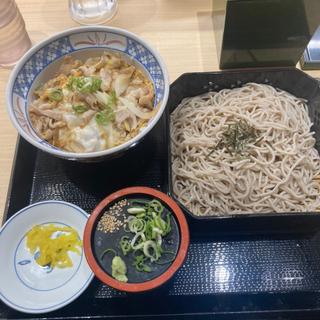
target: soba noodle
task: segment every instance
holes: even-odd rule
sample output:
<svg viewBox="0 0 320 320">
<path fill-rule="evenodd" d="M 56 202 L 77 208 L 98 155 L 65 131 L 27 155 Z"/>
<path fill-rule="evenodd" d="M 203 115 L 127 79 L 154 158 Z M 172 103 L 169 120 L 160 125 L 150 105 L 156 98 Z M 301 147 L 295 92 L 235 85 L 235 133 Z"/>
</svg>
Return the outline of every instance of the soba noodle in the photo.
<svg viewBox="0 0 320 320">
<path fill-rule="evenodd" d="M 210 92 L 203 95 L 184 99 L 171 115 L 171 130 L 173 189 L 174 193 L 183 205 L 196 215 L 218 215 L 251 213 L 315 211 L 320 205 L 320 192 L 319 182 L 315 179 L 320 172 L 320 160 L 318 152 L 314 147 L 315 139 L 310 129 L 312 125 L 305 102 L 286 92 L 268 85 L 249 83 L 240 88 L 222 90 L 218 92 Z M 227 130 L 239 121 L 243 121 L 258 132 L 259 138 L 244 145 L 239 153 L 231 152 L 226 145 L 221 145 Z"/>
</svg>

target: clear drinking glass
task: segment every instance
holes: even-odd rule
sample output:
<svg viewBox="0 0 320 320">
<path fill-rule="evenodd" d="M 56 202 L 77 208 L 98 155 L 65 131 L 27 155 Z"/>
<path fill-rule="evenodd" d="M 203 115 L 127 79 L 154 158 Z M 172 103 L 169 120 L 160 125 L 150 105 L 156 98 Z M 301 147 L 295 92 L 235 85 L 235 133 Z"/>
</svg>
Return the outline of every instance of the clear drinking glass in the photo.
<svg viewBox="0 0 320 320">
<path fill-rule="evenodd" d="M 25 28 L 25 24 L 20 12 L 14 0 L 0 0 L 0 67 L 6 67 L 14 65 L 21 57 L 31 46 L 31 42 Z"/>
<path fill-rule="evenodd" d="M 81 24 L 89 25 L 94 24 L 101 24 L 113 18 L 117 10 L 117 0 L 69 0 L 69 9 L 72 19 Z"/>
</svg>

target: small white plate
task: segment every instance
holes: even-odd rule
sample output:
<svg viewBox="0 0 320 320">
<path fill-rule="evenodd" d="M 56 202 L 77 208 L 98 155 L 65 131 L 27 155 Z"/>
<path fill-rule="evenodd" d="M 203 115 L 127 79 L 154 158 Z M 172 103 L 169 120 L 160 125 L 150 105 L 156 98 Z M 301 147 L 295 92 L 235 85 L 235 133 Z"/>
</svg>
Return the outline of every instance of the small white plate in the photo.
<svg viewBox="0 0 320 320">
<path fill-rule="evenodd" d="M 74 300 L 87 288 L 94 276 L 87 263 L 83 250 L 80 256 L 74 253 L 69 254 L 73 262 L 73 267 L 64 269 L 58 268 L 41 267 L 35 262 L 35 258 L 26 247 L 26 234 L 34 225 L 53 223 L 57 225 L 65 225 L 74 228 L 82 240 L 84 230 L 88 217 L 87 213 L 80 208 L 72 204 L 61 201 L 46 201 L 33 204 L 19 211 L 4 224 L 0 231 L 0 297 L 4 303 L 17 310 L 28 313 L 44 313 L 56 310 L 68 304 Z"/>
</svg>

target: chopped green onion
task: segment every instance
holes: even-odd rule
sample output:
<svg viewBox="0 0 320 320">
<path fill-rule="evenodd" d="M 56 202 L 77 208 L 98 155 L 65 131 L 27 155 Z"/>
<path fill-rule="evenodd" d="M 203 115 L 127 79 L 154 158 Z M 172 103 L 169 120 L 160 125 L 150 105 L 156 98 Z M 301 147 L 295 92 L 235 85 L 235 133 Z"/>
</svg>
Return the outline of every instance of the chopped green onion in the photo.
<svg viewBox="0 0 320 320">
<path fill-rule="evenodd" d="M 117 98 L 116 93 L 113 89 L 109 94 L 105 92 L 98 91 L 95 93 L 94 94 L 95 97 L 101 105 L 105 108 L 109 108 L 113 109 L 116 106 L 117 102 Z"/>
<path fill-rule="evenodd" d="M 162 247 L 163 239 L 171 230 L 171 217 L 170 213 L 163 215 L 164 207 L 160 201 L 154 199 L 150 201 L 138 200 L 131 201 L 127 211 L 130 215 L 128 218 L 124 227 L 125 231 L 135 235 L 132 239 L 128 236 L 123 236 L 120 240 L 119 244 L 123 254 L 126 255 L 132 251 L 135 258 L 133 264 L 138 272 L 151 272 L 152 270 L 150 266 L 145 263 L 147 262 L 165 264 L 171 261 L 167 261 L 163 262 L 159 260 L 163 254 L 168 253 L 175 254 L 172 252 L 164 251 Z"/>
<path fill-rule="evenodd" d="M 149 240 L 145 242 L 143 248 L 143 252 L 146 257 L 150 259 L 151 262 L 157 261 L 160 257 L 161 255 L 160 248 L 162 247 L 157 246 L 157 245 L 153 240 Z"/>
<path fill-rule="evenodd" d="M 163 206 L 158 200 L 154 199 L 150 202 L 150 207 L 152 207 L 156 213 L 162 213 L 162 212 L 164 208 Z"/>
<path fill-rule="evenodd" d="M 161 246 L 162 244 L 162 237 L 159 233 L 157 236 L 156 242 L 157 240 L 156 244 L 157 242 L 157 245 Z"/>
<path fill-rule="evenodd" d="M 89 109 L 85 106 L 86 105 L 81 104 L 77 105 L 72 105 L 72 107 L 73 111 L 79 114 L 83 113 Z"/>
<path fill-rule="evenodd" d="M 145 236 L 143 232 L 139 232 L 135 234 L 135 235 L 131 241 L 131 246 L 133 250 L 137 250 L 142 248 L 143 246 L 143 244 L 146 240 Z"/>
<path fill-rule="evenodd" d="M 72 76 L 71 78 L 70 76 L 67 86 L 67 88 L 73 91 L 77 91 L 83 93 L 93 93 L 99 90 L 102 82 L 102 80 L 98 78 L 94 77 L 82 77 L 84 76 L 78 77 Z"/>
<path fill-rule="evenodd" d="M 145 213 L 146 211 L 144 208 L 140 207 L 131 207 L 133 208 L 129 208 L 127 209 L 128 213 L 133 214 Z"/>
<path fill-rule="evenodd" d="M 133 266 L 135 266 L 136 270 L 142 272 L 142 271 L 147 272 L 151 272 L 151 268 L 147 265 L 145 263 L 146 257 L 143 255 L 138 255 L 137 257 L 136 255 L 134 262 L 133 261 Z"/>
<path fill-rule="evenodd" d="M 71 90 L 75 91 L 76 90 L 80 87 L 81 87 L 81 78 L 79 77 L 71 76 L 68 81 L 67 86 L 68 89 Z"/>
<path fill-rule="evenodd" d="M 155 226 L 159 228 L 162 232 L 162 233 L 165 232 L 166 228 L 166 223 L 161 217 L 157 216 L 154 219 L 155 222 Z"/>
<path fill-rule="evenodd" d="M 127 228 L 127 224 L 125 224 L 124 227 L 124 231 L 128 233 L 132 232 Z"/>
<path fill-rule="evenodd" d="M 113 249 L 109 248 L 105 250 L 104 250 L 101 255 L 100 258 L 102 260 L 106 254 L 110 252 L 114 254 L 115 257 L 117 255 L 115 250 Z"/>
<path fill-rule="evenodd" d="M 134 218 L 129 220 L 128 223 L 129 230 L 134 233 L 143 232 L 144 232 L 146 224 L 144 220 L 134 217 Z"/>
<path fill-rule="evenodd" d="M 151 272 L 151 270 L 150 266 L 149 266 L 145 264 L 144 263 L 143 270 L 145 272 Z"/>
<path fill-rule="evenodd" d="M 135 204 L 138 205 L 145 205 L 149 203 L 151 201 L 145 200 L 132 200 L 130 204 L 134 206 Z"/>
<path fill-rule="evenodd" d="M 146 237 L 148 240 L 152 239 L 154 225 L 153 227 L 153 220 L 150 221 L 149 220 L 146 224 L 145 233 Z"/>
<path fill-rule="evenodd" d="M 63 94 L 62 89 L 56 88 L 50 88 L 52 89 L 48 89 L 48 97 L 51 101 L 55 101 L 58 102 L 62 100 L 63 98 Z"/>
<path fill-rule="evenodd" d="M 117 100 L 117 98 L 115 90 L 112 90 L 110 94 L 109 101 L 108 100 L 108 105 L 109 107 L 113 107 L 116 106 Z"/>
<path fill-rule="evenodd" d="M 81 92 L 84 93 L 89 93 L 96 92 L 99 88 L 101 84 L 101 80 L 96 78 L 90 77 L 86 77 L 84 78 L 83 79 L 83 85 L 80 89 Z"/>
<path fill-rule="evenodd" d="M 120 240 L 120 247 L 121 249 L 123 254 L 126 255 L 132 250 L 131 244 L 129 240 L 131 239 L 127 236 L 123 236 Z"/>
<path fill-rule="evenodd" d="M 136 270 L 141 271 L 143 271 L 143 266 L 145 259 L 144 255 L 138 255 L 140 256 L 136 256 L 133 263 L 133 266 L 135 266 Z"/>
<path fill-rule="evenodd" d="M 163 231 L 160 229 L 156 227 L 154 227 L 153 230 L 153 232 L 160 234 L 160 235 L 163 234 Z"/>
<path fill-rule="evenodd" d="M 98 112 L 95 117 L 97 124 L 102 125 L 106 125 L 111 121 L 113 120 L 115 116 L 113 110 L 105 110 Z"/>
</svg>

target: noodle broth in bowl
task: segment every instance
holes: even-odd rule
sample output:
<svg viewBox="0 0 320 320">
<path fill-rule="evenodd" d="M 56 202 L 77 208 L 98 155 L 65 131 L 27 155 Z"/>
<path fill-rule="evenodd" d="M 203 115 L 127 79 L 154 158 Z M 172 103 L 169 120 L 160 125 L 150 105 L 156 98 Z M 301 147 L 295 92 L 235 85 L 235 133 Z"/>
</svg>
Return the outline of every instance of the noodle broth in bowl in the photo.
<svg viewBox="0 0 320 320">
<path fill-rule="evenodd" d="M 183 75 L 172 85 L 168 105 L 170 112 L 169 183 L 170 193 L 192 217 L 206 219 L 220 217 L 269 216 L 273 214 L 280 215 L 301 212 L 314 213 L 318 210 L 320 202 L 319 182 L 320 158 L 316 143 L 320 130 L 317 111 L 320 93 L 317 81 L 297 69 L 269 70 L 264 71 L 187 74 Z"/>
<path fill-rule="evenodd" d="M 67 30 L 40 43 L 31 49 L 21 60 L 12 72 L 7 89 L 7 102 L 10 118 L 21 135 L 38 148 L 61 158 L 83 161 L 97 161 L 118 156 L 128 149 L 136 145 L 156 125 L 164 110 L 168 95 L 169 87 L 166 69 L 159 55 L 143 40 L 124 30 L 114 28 L 93 26 Z"/>
</svg>

